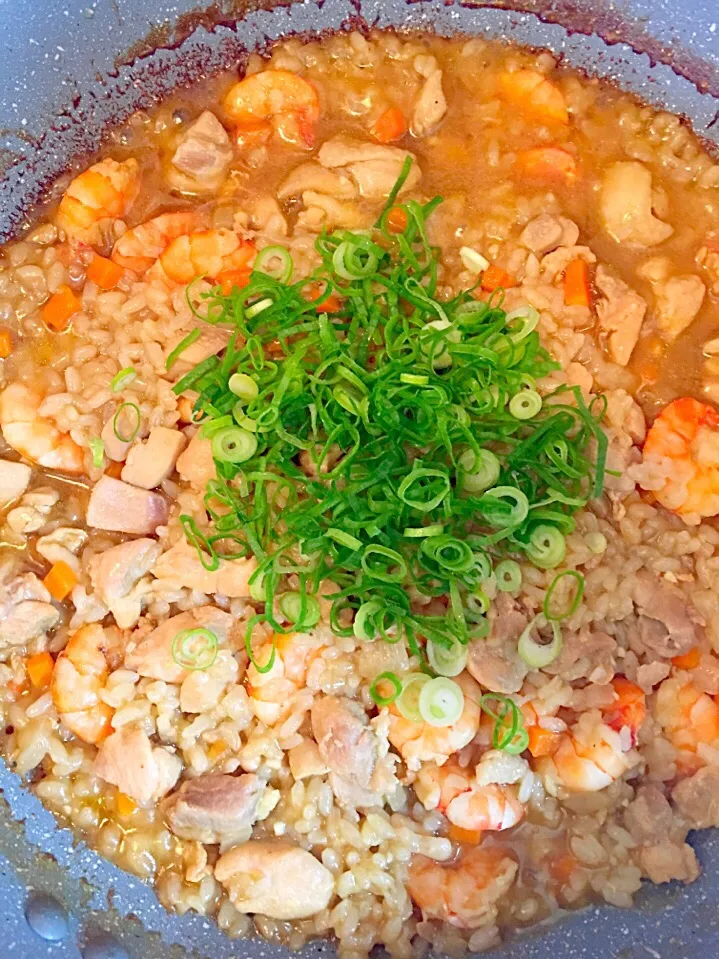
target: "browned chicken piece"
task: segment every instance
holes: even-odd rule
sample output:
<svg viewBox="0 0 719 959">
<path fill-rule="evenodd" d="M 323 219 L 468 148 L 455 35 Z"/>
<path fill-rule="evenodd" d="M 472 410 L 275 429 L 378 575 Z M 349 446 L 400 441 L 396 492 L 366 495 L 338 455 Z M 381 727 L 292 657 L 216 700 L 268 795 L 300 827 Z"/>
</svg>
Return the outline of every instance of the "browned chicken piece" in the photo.
<svg viewBox="0 0 719 959">
<path fill-rule="evenodd" d="M 217 638 L 219 646 L 226 642 L 232 623 L 232 616 L 213 606 L 202 606 L 172 617 L 154 629 L 133 649 L 126 654 L 125 661 L 126 666 L 144 676 L 172 683 L 182 683 L 188 671 L 178 664 L 173 657 L 173 643 L 177 635 L 184 630 L 199 628 L 209 629 Z"/>
<path fill-rule="evenodd" d="M 0 459 L 0 508 L 3 508 L 21 496 L 26 490 L 29 484 L 32 471 L 30 467 L 22 463 Z"/>
<path fill-rule="evenodd" d="M 135 726 L 123 726 L 102 742 L 94 762 L 94 771 L 97 776 L 114 785 L 141 806 L 150 806 L 171 790 L 179 777 L 182 767 L 181 759 L 161 746 L 154 746 L 145 732 Z"/>
<path fill-rule="evenodd" d="M 241 913 L 254 913 L 285 921 L 309 918 L 327 908 L 334 890 L 333 874 L 307 850 L 287 842 L 268 840 L 251 840 L 222 855 L 215 868 L 215 876 L 226 888 L 233 904 Z"/>
<path fill-rule="evenodd" d="M 639 613 L 636 630 L 631 633 L 630 642 L 637 653 L 650 652 L 652 656 L 671 658 L 688 652 L 697 642 L 698 625 L 692 617 L 692 610 L 681 591 L 645 571 L 637 573 L 637 582 L 633 597 Z"/>
<path fill-rule="evenodd" d="M 150 432 L 146 441 L 134 444 L 129 451 L 121 475 L 122 480 L 135 486 L 150 490 L 160 486 L 173 472 L 178 458 L 187 443 L 186 437 L 179 430 L 162 427 L 155 427 Z"/>
<path fill-rule="evenodd" d="M 700 277 L 694 274 L 672 275 L 672 261 L 667 257 L 661 256 L 648 259 L 637 269 L 637 273 L 652 284 L 656 319 L 659 330 L 673 340 L 691 324 L 698 314 L 704 300 L 706 289 Z"/>
<path fill-rule="evenodd" d="M 656 884 L 678 881 L 688 884 L 696 880 L 701 872 L 694 850 L 685 842 L 673 842 L 668 839 L 660 839 L 658 842 L 645 846 L 640 850 L 638 858 L 643 873 L 650 881 Z"/>
<path fill-rule="evenodd" d="M 105 475 L 94 485 L 91 493 L 87 513 L 87 524 L 92 527 L 105 530 L 145 535 L 154 533 L 158 527 L 167 522 L 169 512 L 167 502 L 161 495 L 144 490 Z"/>
<path fill-rule="evenodd" d="M 213 326 L 198 320 L 193 320 L 192 325 L 184 330 L 172 341 L 168 344 L 166 356 L 172 352 L 193 328 L 200 329 L 200 336 L 184 350 L 171 368 L 171 376 L 175 382 L 193 367 L 211 356 L 216 355 L 225 349 L 232 336 L 232 332 L 225 328 Z"/>
<path fill-rule="evenodd" d="M 205 110 L 186 131 L 180 139 L 172 159 L 168 178 L 172 186 L 182 192 L 214 192 L 221 186 L 233 157 L 233 152 L 229 136 L 217 117 L 211 111 Z"/>
<path fill-rule="evenodd" d="M 21 646 L 43 635 L 58 624 L 60 617 L 58 610 L 52 605 L 50 593 L 34 573 L 27 572 L 11 579 L 0 586 L 0 653 L 14 647 Z"/>
<path fill-rule="evenodd" d="M 597 288 L 603 296 L 597 303 L 596 308 L 601 331 L 607 335 L 607 347 L 611 359 L 622 366 L 626 366 L 636 345 L 647 308 L 645 300 L 622 280 L 614 276 L 601 265 L 597 268 L 595 281 Z"/>
<path fill-rule="evenodd" d="M 567 218 L 546 213 L 542 213 L 529 221 L 520 235 L 519 242 L 524 246 L 539 256 L 543 255 L 562 246 L 571 247 L 575 245 L 579 236 L 579 231 L 575 224 Z"/>
<path fill-rule="evenodd" d="M 414 107 L 411 125 L 412 134 L 417 137 L 425 136 L 436 128 L 447 112 L 447 103 L 442 84 L 442 71 L 437 69 L 426 78 Z"/>
<path fill-rule="evenodd" d="M 160 557 L 154 567 L 154 574 L 156 578 L 165 580 L 167 584 L 176 588 L 190 588 L 210 595 L 221 594 L 230 598 L 240 597 L 249 598 L 249 580 L 256 568 L 256 561 L 252 558 L 228 560 L 220 560 L 217 570 L 207 570 L 202 564 L 195 548 L 183 538 Z"/>
<path fill-rule="evenodd" d="M 154 539 L 140 538 L 110 548 L 94 556 L 90 562 L 90 575 L 93 588 L 99 597 L 113 615 L 119 627 L 125 630 L 135 624 L 142 610 L 144 590 L 134 590 L 138 583 L 151 569 L 162 551 L 160 546 Z"/>
<path fill-rule="evenodd" d="M 318 152 L 318 159 L 322 166 L 332 169 L 343 167 L 349 172 L 356 182 L 361 196 L 372 199 L 381 199 L 388 196 L 398 178 L 409 152 L 397 147 L 376 144 L 346 136 L 340 135 L 324 143 Z M 413 188 L 419 181 L 421 174 L 419 167 L 415 161 L 401 192 L 405 192 Z"/>
<path fill-rule="evenodd" d="M 473 678 L 488 690 L 505 694 L 518 692 L 529 669 L 517 652 L 517 642 L 528 621 L 527 617 L 505 593 L 501 595 L 494 604 L 490 613 L 490 633 L 485 639 L 473 641 L 469 647 L 467 670 Z"/>
<path fill-rule="evenodd" d="M 180 838 L 211 844 L 239 841 L 249 838 L 249 831 L 256 820 L 259 803 L 266 786 L 264 781 L 251 772 L 238 776 L 209 773 L 184 782 L 176 793 L 169 797 L 165 805 L 165 813 L 169 827 Z"/>
<path fill-rule="evenodd" d="M 280 199 L 285 199 L 302 194 L 306 191 L 312 191 L 328 195 L 338 199 L 354 199 L 358 193 L 358 189 L 352 178 L 340 170 L 331 170 L 315 161 L 308 161 L 301 164 L 290 172 L 281 183 L 278 189 L 277 194 Z"/>
<path fill-rule="evenodd" d="M 179 456 L 176 465 L 177 470 L 181 478 L 197 489 L 204 490 L 209 481 L 216 478 L 216 469 L 212 453 L 211 440 L 201 436 L 198 431 L 191 439 L 186 449 Z"/>
<path fill-rule="evenodd" d="M 620 161 L 611 165 L 605 173 L 600 192 L 600 211 L 606 231 L 619 243 L 640 248 L 655 246 L 663 242 L 673 234 L 673 227 L 657 218 L 653 212 L 652 173 L 639 161 Z"/>
<path fill-rule="evenodd" d="M 330 769 L 330 784 L 339 804 L 365 808 L 377 805 L 381 799 L 373 787 L 373 775 L 378 757 L 378 743 L 374 732 L 369 728 L 364 710 L 357 704 L 341 697 L 325 696 L 314 701 L 311 712 L 312 731 L 319 748 L 319 754 Z"/>
<path fill-rule="evenodd" d="M 708 766 L 681 781 L 673 788 L 672 799 L 677 810 L 685 819 L 691 828 L 700 829 L 715 827 L 719 826 L 719 770 L 714 767 Z"/>
</svg>

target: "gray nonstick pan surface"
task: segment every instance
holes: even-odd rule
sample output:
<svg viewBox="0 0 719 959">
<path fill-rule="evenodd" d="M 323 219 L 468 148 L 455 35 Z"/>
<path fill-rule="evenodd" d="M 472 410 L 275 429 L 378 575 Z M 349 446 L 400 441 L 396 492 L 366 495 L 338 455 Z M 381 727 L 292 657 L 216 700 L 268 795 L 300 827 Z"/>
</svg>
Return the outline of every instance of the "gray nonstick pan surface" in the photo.
<svg viewBox="0 0 719 959">
<path fill-rule="evenodd" d="M 509 4 L 390 0 L 310 0 L 274 6 L 223 0 L 203 10 L 189 0 L 0 0 L 0 240 L 21 232 L 37 203 L 48 196 L 48 186 L 75 159 L 98 149 L 105 129 L 194 79 L 239 62 L 245 52 L 287 34 L 338 30 L 350 24 L 477 34 L 550 49 L 589 74 L 611 79 L 648 102 L 685 116 L 700 136 L 719 144 L 719 8 L 715 0 L 640 0 L 522 3 Z M 230 940 L 212 923 L 196 915 L 170 916 L 149 887 L 105 861 L 62 828 L 0 760 L 0 957 L 16 959 L 142 959 L 194 957 L 266 959 L 283 953 L 264 942 Z M 602 906 L 574 914 L 537 933 L 514 940 L 490 955 L 511 959 L 697 959 L 719 955 L 719 837 L 704 833 L 695 843 L 704 871 L 700 880 L 688 888 L 672 885 L 645 891 L 633 912 Z M 307 957 L 333 951 L 331 943 L 316 943 L 303 950 Z"/>
</svg>

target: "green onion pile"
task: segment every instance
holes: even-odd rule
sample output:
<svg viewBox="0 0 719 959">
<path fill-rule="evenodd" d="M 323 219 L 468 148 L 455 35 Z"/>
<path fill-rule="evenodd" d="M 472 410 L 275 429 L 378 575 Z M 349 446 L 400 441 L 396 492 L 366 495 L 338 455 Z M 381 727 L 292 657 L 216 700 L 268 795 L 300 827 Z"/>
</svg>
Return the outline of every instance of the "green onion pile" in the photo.
<svg viewBox="0 0 719 959">
<path fill-rule="evenodd" d="M 462 669 L 468 640 L 487 635 L 489 599 L 483 588 L 494 576 L 498 589 L 516 592 L 521 584 L 520 560 L 548 569 L 561 565 L 576 512 L 602 491 L 607 440 L 599 424 L 604 411 L 585 404 L 580 390 L 563 387 L 541 397 L 535 383 L 558 367 L 539 343 L 536 312 L 530 306 L 506 314 L 499 292 L 483 303 L 466 290 L 447 300 L 438 295 L 438 250 L 429 243 L 425 223 L 442 198 L 423 204 L 411 199 L 401 204 L 407 224 L 402 233 L 391 233 L 387 221 L 411 165 L 409 159 L 374 230 L 324 232 L 315 243 L 323 264 L 308 278 L 293 284 L 291 255 L 279 246 L 261 252 L 246 286 L 223 296 L 218 286 L 204 295 L 196 316 L 234 330 L 225 354 L 207 358 L 179 380 L 174 392 L 195 391 L 194 417 L 211 442 L 218 477 L 207 485 L 205 504 L 212 528 L 205 534 L 189 515 L 180 518 L 206 569 L 217 569 L 221 558 L 256 557 L 258 567 L 251 580 L 252 597 L 265 605 L 247 626 L 247 646 L 255 623 L 267 621 L 277 634 L 310 628 L 318 622 L 320 584 L 332 583 L 330 624 L 335 634 L 366 640 L 405 641 L 438 672 L 454 676 Z M 411 601 L 417 595 L 447 598 L 447 615 L 424 615 Z M 332 313 L 322 306 L 333 293 L 342 299 Z M 318 300 L 307 300 L 308 282 L 322 289 Z M 274 656 L 257 668 L 269 670 Z"/>
</svg>

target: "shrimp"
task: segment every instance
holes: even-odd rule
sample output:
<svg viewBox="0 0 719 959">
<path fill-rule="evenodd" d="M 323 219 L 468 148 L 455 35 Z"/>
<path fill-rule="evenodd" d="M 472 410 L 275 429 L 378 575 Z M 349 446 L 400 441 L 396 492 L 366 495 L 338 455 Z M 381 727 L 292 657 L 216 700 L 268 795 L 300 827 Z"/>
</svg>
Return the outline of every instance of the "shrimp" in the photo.
<svg viewBox="0 0 719 959">
<path fill-rule="evenodd" d="M 245 682 L 252 709 L 259 720 L 268 726 L 272 726 L 286 718 L 293 709 L 295 694 L 304 686 L 309 666 L 323 648 L 320 640 L 305 634 L 276 634 L 273 640 L 263 645 L 255 656 L 256 661 L 261 664 L 268 662 L 274 642 L 275 656 L 272 667 L 266 672 L 261 672 L 251 663 L 247 670 Z"/>
<path fill-rule="evenodd" d="M 489 783 L 479 786 L 473 770 L 459 766 L 456 762 L 450 762 L 443 766 L 425 766 L 420 769 L 415 787 L 415 791 L 426 809 L 437 808 L 450 823 L 464 830 L 477 831 L 501 831 L 512 827 L 522 820 L 525 810 L 516 795 L 516 790 L 507 784 Z"/>
<path fill-rule="evenodd" d="M 224 101 L 224 107 L 229 117 L 238 124 L 241 132 L 243 128 L 269 130 L 272 125 L 282 138 L 292 143 L 302 142 L 310 148 L 314 143 L 315 129 L 320 114 L 318 94 L 314 86 L 308 81 L 294 73 L 284 70 L 268 70 L 246 77 L 231 88 Z"/>
<path fill-rule="evenodd" d="M 184 211 L 160 215 L 129 230 L 118 239 L 112 251 L 112 259 L 121 266 L 133 270 L 138 273 L 144 273 L 162 254 L 173 240 L 192 231 L 196 224 L 195 212 Z"/>
<path fill-rule="evenodd" d="M 398 713 L 395 706 L 390 706 L 390 725 L 388 737 L 390 742 L 399 752 L 410 769 L 418 769 L 423 762 L 433 762 L 440 766 L 444 764 L 449 757 L 470 743 L 479 729 L 481 712 L 478 702 L 481 694 L 479 687 L 468 674 L 464 673 L 456 678 L 464 693 L 464 708 L 458 720 L 449 726 L 436 727 L 424 722 L 415 722 L 406 719 Z"/>
<path fill-rule="evenodd" d="M 604 721 L 598 711 L 594 710 L 582 715 L 580 719 L 562 739 L 556 751 L 550 756 L 543 756 L 536 760 L 534 767 L 541 776 L 548 791 L 554 795 L 559 785 L 572 792 L 597 792 L 609 786 L 634 765 L 636 754 L 625 748 L 622 736 Z"/>
<path fill-rule="evenodd" d="M 669 740 L 677 749 L 695 753 L 699 744 L 712 744 L 719 739 L 719 705 L 716 700 L 707 694 L 699 691 L 692 683 L 675 677 L 664 680 L 659 688 L 654 705 L 654 716 Z"/>
<path fill-rule="evenodd" d="M 413 857 L 408 870 L 408 890 L 413 900 L 421 908 L 424 919 L 440 919 L 460 928 L 473 929 L 492 921 L 496 915 L 496 904 L 509 890 L 513 884 L 518 871 L 518 865 L 503 849 L 494 847 L 478 847 L 467 850 L 459 861 L 448 865 L 442 865 L 419 854 Z"/>
<path fill-rule="evenodd" d="M 117 658 L 118 632 L 113 630 L 114 635 L 97 624 L 91 624 L 80 628 L 71 638 L 56 660 L 51 681 L 51 696 L 64 725 L 85 742 L 97 745 L 113 732 L 111 722 L 115 710 L 102 701 L 100 697 L 110 670 L 109 658 L 114 665 Z"/>
<path fill-rule="evenodd" d="M 38 414 L 43 399 L 40 394 L 20 383 L 12 383 L 0 393 L 0 428 L 5 440 L 12 448 L 40 466 L 68 473 L 77 474 L 84 472 L 84 451 L 68 434 L 61 431 L 48 420 Z"/>
<path fill-rule="evenodd" d="M 98 223 L 103 219 L 123 217 L 132 205 L 139 191 L 139 164 L 133 158 L 120 162 L 107 158 L 95 164 L 72 180 L 60 203 L 56 216 L 57 224 L 71 237 L 95 244 L 99 239 Z"/>
<path fill-rule="evenodd" d="M 500 78 L 500 90 L 506 100 L 543 121 L 566 124 L 570 121 L 564 97 L 558 87 L 539 72 L 531 69 L 521 69 L 514 72 L 504 72 Z"/>
<path fill-rule="evenodd" d="M 686 518 L 712 517 L 719 514 L 719 413 L 712 406 L 689 397 L 683 397 L 672 402 L 663 409 L 648 432 L 644 445 L 644 462 L 649 464 L 653 460 L 665 460 L 670 467 L 661 487 L 652 491 L 662 505 Z"/>
<path fill-rule="evenodd" d="M 256 252 L 255 246 L 251 241 L 243 240 L 236 234 L 228 229 L 221 228 L 194 232 L 173 239 L 151 269 L 150 274 L 162 279 L 181 284 L 189 283 L 198 276 L 206 276 L 214 279 L 221 273 L 229 271 L 249 270 L 249 265 Z"/>
<path fill-rule="evenodd" d="M 633 746 L 637 741 L 638 732 L 647 717 L 646 696 L 642 689 L 634 683 L 622 676 L 618 676 L 613 679 L 612 683 L 617 699 L 609 706 L 603 710 L 603 718 L 605 723 L 618 732 L 624 728 L 628 729 L 631 735 Z"/>
</svg>

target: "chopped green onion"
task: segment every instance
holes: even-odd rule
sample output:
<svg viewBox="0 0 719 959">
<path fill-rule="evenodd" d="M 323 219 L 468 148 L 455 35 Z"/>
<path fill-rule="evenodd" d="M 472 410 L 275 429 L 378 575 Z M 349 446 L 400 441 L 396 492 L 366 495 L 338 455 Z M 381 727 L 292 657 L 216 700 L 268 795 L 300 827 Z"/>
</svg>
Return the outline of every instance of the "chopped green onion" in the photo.
<svg viewBox="0 0 719 959">
<path fill-rule="evenodd" d="M 460 686 L 452 680 L 441 676 L 431 680 L 422 687 L 419 696 L 419 711 L 422 719 L 430 725 L 436 727 L 443 727 L 451 725 L 459 719 L 464 709 L 464 695 Z"/>
<path fill-rule="evenodd" d="M 429 382 L 429 377 L 426 375 L 404 373 L 400 375 L 400 382 L 407 385 L 426 386 Z"/>
<path fill-rule="evenodd" d="M 129 366 L 119 371 L 111 380 L 110 387 L 112 392 L 119 392 L 127 387 L 135 380 L 138 375 L 134 367 Z"/>
<path fill-rule="evenodd" d="M 494 749 L 502 750 L 511 754 L 519 754 L 527 748 L 529 740 L 520 709 L 511 697 L 489 691 L 480 698 L 479 704 L 482 710 L 495 721 L 492 737 L 492 745 Z M 499 709 L 491 707 L 495 703 L 499 704 Z"/>
<path fill-rule="evenodd" d="M 545 596 L 543 607 L 544 616 L 549 621 L 559 621 L 571 617 L 578 607 L 583 597 L 585 582 L 584 576 L 576 570 L 566 570 L 555 576 Z M 570 587 L 570 601 L 558 610 L 552 608 L 552 602 L 555 593 L 561 584 Z"/>
<path fill-rule="evenodd" d="M 507 559 L 499 563 L 494 570 L 498 590 L 505 592 L 516 592 L 520 589 L 522 582 L 522 573 L 521 568 L 517 562 L 511 559 Z"/>
<path fill-rule="evenodd" d="M 120 442 L 129 444 L 134 440 L 140 430 L 141 420 L 141 411 L 136 403 L 125 402 L 120 405 L 113 418 L 113 433 Z M 121 431 L 123 413 L 125 420 L 130 419 L 127 432 Z"/>
<path fill-rule="evenodd" d="M 248 319 L 251 319 L 260 314 L 260 313 L 273 306 L 274 302 L 271 298 L 267 297 L 258 301 L 245 309 L 245 314 Z"/>
<path fill-rule="evenodd" d="M 259 388 L 255 379 L 247 374 L 239 373 L 235 373 L 228 379 L 228 387 L 233 394 L 243 400 L 250 401 L 256 398 L 259 392 Z"/>
<path fill-rule="evenodd" d="M 292 258 L 287 249 L 278 245 L 273 245 L 265 248 L 258 253 L 255 260 L 253 269 L 264 273 L 281 283 L 287 283 L 291 278 L 294 266 Z"/>
<path fill-rule="evenodd" d="M 402 717 L 411 722 L 419 723 L 423 720 L 419 703 L 421 693 L 426 684 L 431 681 L 431 677 L 425 673 L 410 673 L 404 679 L 402 690 L 396 701 L 396 707 Z"/>
<path fill-rule="evenodd" d="M 433 369 L 438 370 L 445 369 L 451 366 L 453 362 L 452 355 L 445 345 L 445 341 L 450 343 L 457 344 L 461 342 L 461 332 L 454 327 L 448 319 L 438 319 L 430 322 L 425 325 L 420 342 L 423 352 L 429 356 Z"/>
<path fill-rule="evenodd" d="M 543 401 L 541 395 L 536 391 L 532 389 L 526 389 L 514 395 L 510 400 L 508 407 L 510 412 L 516 419 L 523 420 L 531 419 L 537 415 L 542 407 Z"/>
<path fill-rule="evenodd" d="M 212 449 L 213 457 L 218 461 L 236 464 L 245 462 L 253 457 L 257 450 L 258 444 L 256 436 L 246 430 L 236 426 L 226 426 L 212 437 Z"/>
<path fill-rule="evenodd" d="M 171 647 L 173 659 L 181 668 L 189 670 L 205 670 L 212 666 L 216 659 L 218 650 L 218 640 L 216 635 L 207 628 L 194 628 L 181 631 L 175 636 Z"/>
<path fill-rule="evenodd" d="M 525 339 L 535 330 L 539 320 L 539 313 L 532 306 L 525 305 L 507 313 L 505 321 L 510 330 L 509 336 L 516 344 Z"/>
<path fill-rule="evenodd" d="M 468 645 L 455 642 L 449 649 L 429 641 L 426 650 L 429 664 L 433 671 L 440 676 L 451 677 L 459 675 L 465 668 L 468 657 Z"/>
<path fill-rule="evenodd" d="M 369 690 L 371 698 L 380 707 L 389 705 L 394 702 L 403 690 L 402 682 L 396 674 L 390 671 L 379 674 L 371 685 Z M 393 691 L 387 696 L 383 696 L 379 691 L 379 685 L 385 682 L 390 683 L 393 687 Z"/>
<path fill-rule="evenodd" d="M 514 527 L 520 525 L 526 518 L 529 512 L 529 503 L 525 494 L 518 487 L 508 486 L 492 487 L 484 493 L 479 501 L 481 511 L 491 525 L 500 528 Z"/>
<path fill-rule="evenodd" d="M 102 467 L 104 460 L 104 455 L 105 449 L 103 440 L 98 437 L 93 437 L 88 440 L 88 445 L 92 455 L 93 467 L 97 469 Z"/>
<path fill-rule="evenodd" d="M 371 600 L 362 604 L 356 612 L 353 627 L 354 635 L 359 639 L 366 642 L 372 642 L 378 637 L 378 631 L 374 622 L 373 617 L 380 613 L 383 607 L 381 603 L 375 600 Z"/>
<path fill-rule="evenodd" d="M 173 350 L 169 354 L 166 359 L 165 368 L 169 372 L 184 351 L 201 337 L 201 331 L 199 328 L 195 328 L 179 342 Z"/>
<path fill-rule="evenodd" d="M 257 569 L 249 581 L 248 586 L 251 599 L 257 602 L 263 602 L 266 598 L 266 591 L 264 583 L 265 573 Z"/>
<path fill-rule="evenodd" d="M 363 546 L 362 541 L 346 532 L 342 530 L 333 528 L 327 528 L 327 536 L 340 544 L 357 551 Z"/>
<path fill-rule="evenodd" d="M 444 527 L 440 524 L 433 524 L 428 526 L 418 527 L 406 527 L 403 531 L 403 536 L 410 538 L 420 538 L 433 537 L 442 533 Z"/>
<path fill-rule="evenodd" d="M 471 493 L 477 493 L 485 491 L 495 484 L 500 474 L 500 464 L 496 455 L 487 449 L 481 449 L 475 452 L 472 448 L 462 453 L 458 461 L 462 470 L 460 479 L 461 487 Z"/>
<path fill-rule="evenodd" d="M 531 562 L 538 567 L 547 569 L 555 567 L 563 561 L 566 553 L 566 540 L 563 534 L 555 527 L 540 523 L 532 532 L 526 549 L 527 555 Z"/>
<path fill-rule="evenodd" d="M 280 611 L 293 626 L 299 630 L 305 630 L 313 628 L 319 620 L 321 613 L 319 603 L 315 597 L 304 595 L 298 592 L 292 591 L 281 594 L 278 598 L 278 606 Z"/>
<path fill-rule="evenodd" d="M 541 644 L 532 639 L 532 632 L 537 626 L 537 622 L 543 622 L 544 618 L 536 617 L 526 626 L 519 639 L 517 651 L 522 660 L 533 669 L 542 669 L 551 664 L 560 654 L 563 644 L 561 629 L 557 622 L 551 622 L 553 634 L 552 642 L 547 644 Z"/>
</svg>

